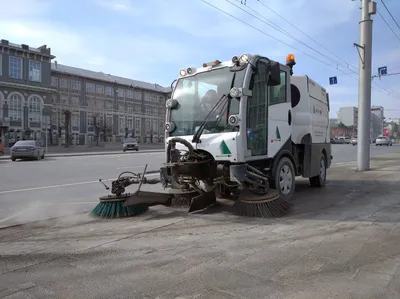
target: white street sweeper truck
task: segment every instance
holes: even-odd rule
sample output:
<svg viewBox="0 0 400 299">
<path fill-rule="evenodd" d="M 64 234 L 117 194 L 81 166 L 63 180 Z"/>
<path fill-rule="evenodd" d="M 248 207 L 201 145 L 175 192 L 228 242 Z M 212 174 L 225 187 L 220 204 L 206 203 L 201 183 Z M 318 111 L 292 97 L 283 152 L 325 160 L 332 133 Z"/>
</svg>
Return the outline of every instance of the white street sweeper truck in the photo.
<svg viewBox="0 0 400 299">
<path fill-rule="evenodd" d="M 224 62 L 216 60 L 197 68 L 193 67 L 181 70 L 170 99 L 166 101 L 166 160 L 160 171 L 161 182 L 166 189 L 165 193 L 139 191 L 126 197 L 125 207 L 141 204 L 161 204 L 170 205 L 173 197 L 186 201 L 190 205 L 189 212 L 203 209 L 215 202 L 217 197 L 231 198 L 235 202 L 234 209 L 239 215 L 256 216 L 277 216 L 289 210 L 290 202 L 295 193 L 295 176 L 307 177 L 312 187 L 324 187 L 326 180 L 326 171 L 331 165 L 331 149 L 329 129 L 329 96 L 324 88 L 305 75 L 293 75 L 294 55 L 288 55 L 284 65 L 259 55 L 242 54 Z M 138 179 L 125 179 L 125 186 Z"/>
</svg>

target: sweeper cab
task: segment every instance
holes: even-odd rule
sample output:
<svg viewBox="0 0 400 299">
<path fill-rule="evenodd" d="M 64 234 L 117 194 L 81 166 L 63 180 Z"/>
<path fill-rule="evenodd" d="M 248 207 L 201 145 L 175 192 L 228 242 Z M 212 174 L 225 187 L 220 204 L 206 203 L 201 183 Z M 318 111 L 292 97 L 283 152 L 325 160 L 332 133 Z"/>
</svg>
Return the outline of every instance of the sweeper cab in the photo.
<svg viewBox="0 0 400 299">
<path fill-rule="evenodd" d="M 170 99 L 166 101 L 166 136 L 165 163 L 160 170 L 160 179 L 168 194 L 178 197 L 186 197 L 190 199 L 190 212 L 202 209 L 215 202 L 216 197 L 238 199 L 249 204 L 272 201 L 275 197 L 289 202 L 295 194 L 295 177 L 301 176 L 308 179 L 312 187 L 324 187 L 326 180 L 326 170 L 330 167 L 332 158 L 329 131 L 329 96 L 324 88 L 305 75 L 293 75 L 294 55 L 288 55 L 284 65 L 260 55 L 244 54 L 223 62 L 217 60 L 204 64 L 197 68 L 192 67 L 181 70 Z M 125 206 L 146 202 L 165 203 L 167 199 L 159 194 L 151 194 L 147 192 L 141 198 L 139 194 L 128 199 Z"/>
</svg>

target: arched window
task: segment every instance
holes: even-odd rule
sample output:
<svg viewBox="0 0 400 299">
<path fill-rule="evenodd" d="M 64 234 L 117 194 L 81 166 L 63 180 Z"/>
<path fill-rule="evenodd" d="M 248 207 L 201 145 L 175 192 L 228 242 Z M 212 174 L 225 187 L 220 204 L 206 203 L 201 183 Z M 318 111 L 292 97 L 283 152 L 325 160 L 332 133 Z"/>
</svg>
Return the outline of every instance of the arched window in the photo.
<svg viewBox="0 0 400 299">
<path fill-rule="evenodd" d="M 35 96 L 30 97 L 29 102 L 28 113 L 29 121 L 34 122 L 40 122 L 41 120 L 41 99 L 37 96 L 33 95 Z"/>
<path fill-rule="evenodd" d="M 19 94 L 12 94 L 9 98 L 9 114 L 10 120 L 22 120 L 23 111 L 22 108 L 22 102 L 23 100 L 21 95 Z"/>
</svg>

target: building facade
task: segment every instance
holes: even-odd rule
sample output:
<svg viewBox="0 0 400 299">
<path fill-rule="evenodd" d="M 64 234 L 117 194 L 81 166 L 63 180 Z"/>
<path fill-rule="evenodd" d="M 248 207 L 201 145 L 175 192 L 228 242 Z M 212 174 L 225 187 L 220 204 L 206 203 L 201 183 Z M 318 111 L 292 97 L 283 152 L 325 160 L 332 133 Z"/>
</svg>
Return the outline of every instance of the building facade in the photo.
<svg viewBox="0 0 400 299">
<path fill-rule="evenodd" d="M 35 139 L 53 145 L 88 145 L 101 142 L 119 142 L 123 138 L 130 136 L 136 137 L 141 143 L 162 142 L 164 137 L 165 109 L 165 101 L 172 91 L 159 85 L 129 79 L 63 65 L 51 61 L 56 57 L 51 54 L 51 49 L 45 45 L 38 48 L 14 44 L 6 40 L 0 40 L 0 137 L 6 146 L 10 146 L 19 139 Z"/>
<path fill-rule="evenodd" d="M 31 138 L 42 140 L 44 139 L 45 125 L 45 119 L 51 117 L 52 95 L 55 91 L 51 87 L 51 60 L 56 57 L 51 54 L 51 49 L 44 45 L 38 48 L 33 48 L 23 44 L 21 45 L 14 44 L 2 39 L 0 42 L 0 137 L 5 146 L 13 143 L 20 139 Z"/>
<path fill-rule="evenodd" d="M 53 94 L 52 103 L 51 134 L 52 144 L 65 144 L 69 138 L 69 144 L 90 144 L 100 142 L 119 142 L 122 138 L 130 136 L 135 137 L 142 143 L 149 143 L 160 142 L 164 139 L 165 109 L 165 102 L 170 92 L 167 88 L 154 84 L 114 76 L 100 72 L 96 72 L 63 65 L 53 62 L 52 66 L 51 87 L 58 91 Z"/>
<path fill-rule="evenodd" d="M 339 122 L 343 123 L 346 126 L 353 127 L 357 127 L 358 125 L 358 108 L 354 107 L 341 107 L 339 110 Z"/>
<path fill-rule="evenodd" d="M 351 133 L 347 132 L 346 134 L 349 134 L 348 138 L 352 136 L 357 136 L 358 122 L 358 107 L 341 107 L 338 114 L 339 116 L 339 122 L 344 124 L 346 127 L 351 128 Z M 379 136 L 383 134 L 384 122 L 384 108 L 380 106 L 371 106 L 370 123 L 370 136 L 371 140 L 375 139 Z"/>
<path fill-rule="evenodd" d="M 372 106 L 371 109 L 371 139 L 375 139 L 383 134 L 384 124 L 384 108 L 381 106 Z"/>
</svg>

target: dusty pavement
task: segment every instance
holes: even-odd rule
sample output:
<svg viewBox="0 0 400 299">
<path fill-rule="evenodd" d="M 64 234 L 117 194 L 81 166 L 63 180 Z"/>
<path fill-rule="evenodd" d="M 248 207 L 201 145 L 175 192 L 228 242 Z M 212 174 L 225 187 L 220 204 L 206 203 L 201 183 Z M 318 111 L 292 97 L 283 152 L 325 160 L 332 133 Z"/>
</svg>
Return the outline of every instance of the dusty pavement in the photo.
<svg viewBox="0 0 400 299">
<path fill-rule="evenodd" d="M 226 211 L 227 207 L 216 207 L 207 212 L 191 215 L 180 209 L 153 208 L 141 217 L 109 221 L 93 219 L 83 214 L 8 228 L 0 230 L 0 298 L 226 298 L 317 299 L 324 298 L 400 298 L 400 154 L 392 154 L 385 157 L 374 158 L 372 162 L 373 170 L 366 173 L 358 173 L 353 170 L 354 166 L 340 165 L 334 167 L 328 172 L 329 182 L 325 189 L 310 189 L 306 181 L 300 181 L 297 186 L 298 193 L 293 213 L 285 218 L 256 220 L 232 216 Z"/>
</svg>

